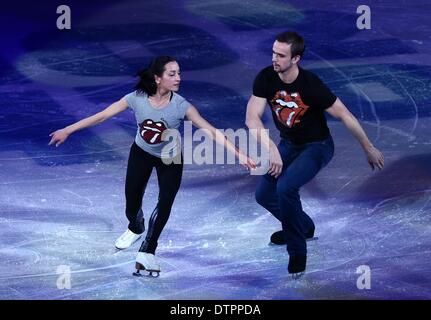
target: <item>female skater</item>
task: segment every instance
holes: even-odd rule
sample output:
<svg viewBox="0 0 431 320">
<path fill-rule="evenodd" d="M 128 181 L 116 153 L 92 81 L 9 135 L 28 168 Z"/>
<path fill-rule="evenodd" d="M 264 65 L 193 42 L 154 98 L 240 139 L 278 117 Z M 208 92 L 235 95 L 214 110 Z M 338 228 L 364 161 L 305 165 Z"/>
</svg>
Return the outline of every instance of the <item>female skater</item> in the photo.
<svg viewBox="0 0 431 320">
<path fill-rule="evenodd" d="M 147 235 L 140 248 L 136 260 L 137 276 L 140 270 L 145 270 L 159 274 L 160 266 L 155 256 L 158 239 L 169 217 L 173 203 L 181 182 L 183 167 L 180 140 L 166 142 L 165 138 L 170 129 L 178 129 L 185 116 L 198 128 L 207 129 L 213 139 L 238 157 L 241 164 L 248 169 L 256 168 L 254 161 L 245 155 L 231 143 L 227 139 L 220 131 L 216 129 L 201 116 L 195 107 L 177 93 L 181 81 L 179 65 L 174 58 L 167 56 L 161 56 L 154 59 L 147 68 L 138 73 L 140 80 L 136 86 L 136 91 L 130 93 L 100 112 L 50 134 L 51 138 L 49 145 L 55 144 L 57 148 L 75 131 L 99 124 L 130 107 L 134 112 L 137 123 L 137 134 L 131 148 L 128 161 L 125 187 L 126 205 L 125 213 L 129 222 L 128 228 L 117 240 L 115 245 L 119 250 L 127 248 L 140 238 L 145 230 L 142 208 L 142 199 L 153 168 L 156 168 L 159 188 L 158 202 L 149 220 Z"/>
</svg>

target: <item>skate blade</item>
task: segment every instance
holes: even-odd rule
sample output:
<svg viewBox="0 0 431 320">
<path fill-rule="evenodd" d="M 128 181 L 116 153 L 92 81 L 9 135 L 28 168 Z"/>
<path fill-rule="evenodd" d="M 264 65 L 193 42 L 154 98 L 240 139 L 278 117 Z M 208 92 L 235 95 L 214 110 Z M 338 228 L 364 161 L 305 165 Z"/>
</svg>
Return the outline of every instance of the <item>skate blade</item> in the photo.
<svg viewBox="0 0 431 320">
<path fill-rule="evenodd" d="M 160 270 L 156 270 L 144 269 L 146 268 L 142 265 L 138 263 L 135 264 L 136 272 L 133 273 L 134 276 L 141 277 L 158 278 L 160 275 Z M 140 271 L 144 271 L 144 273 L 140 273 Z"/>
<path fill-rule="evenodd" d="M 160 276 L 160 272 L 158 271 L 154 271 L 144 270 L 144 273 L 140 273 L 140 270 L 138 270 L 132 274 L 134 275 L 132 276 L 141 277 L 154 278 L 158 278 Z"/>
<path fill-rule="evenodd" d="M 304 276 L 305 272 L 298 272 L 300 273 L 295 273 L 291 274 L 291 276 L 293 280 L 297 280 Z"/>
<path fill-rule="evenodd" d="M 158 278 L 160 275 L 160 271 L 154 270 L 145 270 L 149 273 L 145 276 L 152 278 Z"/>
<path fill-rule="evenodd" d="M 311 238 L 307 238 L 305 239 L 306 241 L 307 242 L 319 240 L 319 237 L 315 236 Z M 268 244 L 270 246 L 277 246 L 275 247 L 286 245 L 286 243 L 278 244 L 274 243 L 270 241 Z"/>
<path fill-rule="evenodd" d="M 276 244 L 272 242 L 270 242 L 269 241 L 268 246 L 273 246 L 278 247 L 286 244 Z"/>
<path fill-rule="evenodd" d="M 140 270 L 137 270 L 135 273 L 134 271 L 132 275 L 138 277 L 142 277 L 143 276 L 140 272 Z"/>
</svg>

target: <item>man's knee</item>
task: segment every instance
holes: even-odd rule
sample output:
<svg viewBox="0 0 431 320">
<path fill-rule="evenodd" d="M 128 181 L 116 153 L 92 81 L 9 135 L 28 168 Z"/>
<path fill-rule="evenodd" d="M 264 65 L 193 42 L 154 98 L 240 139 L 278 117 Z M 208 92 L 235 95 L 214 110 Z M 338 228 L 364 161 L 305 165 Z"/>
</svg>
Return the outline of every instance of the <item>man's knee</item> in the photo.
<svg viewBox="0 0 431 320">
<path fill-rule="evenodd" d="M 265 207 L 268 201 L 268 198 L 265 193 L 261 191 L 258 188 L 255 193 L 255 199 L 258 204 L 264 207 Z"/>
<path fill-rule="evenodd" d="M 295 186 L 288 183 L 285 183 L 281 184 L 281 183 L 277 185 L 277 189 L 276 190 L 277 194 L 279 197 L 288 196 L 292 196 L 296 197 L 299 189 Z"/>
</svg>

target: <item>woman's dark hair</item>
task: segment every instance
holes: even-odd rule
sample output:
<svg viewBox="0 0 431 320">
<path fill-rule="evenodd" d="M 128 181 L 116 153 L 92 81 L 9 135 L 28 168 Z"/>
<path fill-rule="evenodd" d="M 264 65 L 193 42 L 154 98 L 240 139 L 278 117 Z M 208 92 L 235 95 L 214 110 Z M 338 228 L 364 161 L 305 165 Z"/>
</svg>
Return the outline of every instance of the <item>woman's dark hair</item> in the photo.
<svg viewBox="0 0 431 320">
<path fill-rule="evenodd" d="M 299 55 L 301 58 L 305 50 L 305 45 L 304 40 L 298 33 L 289 31 L 288 31 L 281 33 L 276 36 L 276 41 L 284 43 L 291 44 L 291 58 L 292 58 L 298 55 Z"/>
<path fill-rule="evenodd" d="M 147 68 L 140 70 L 137 74 L 140 78 L 139 82 L 136 84 L 135 88 L 138 92 L 145 93 L 149 96 L 154 95 L 157 91 L 157 85 L 154 76 L 156 75 L 160 77 L 162 76 L 165 70 L 165 66 L 167 63 L 177 61 L 173 57 L 167 56 L 160 56 L 153 59 L 150 63 Z"/>
</svg>

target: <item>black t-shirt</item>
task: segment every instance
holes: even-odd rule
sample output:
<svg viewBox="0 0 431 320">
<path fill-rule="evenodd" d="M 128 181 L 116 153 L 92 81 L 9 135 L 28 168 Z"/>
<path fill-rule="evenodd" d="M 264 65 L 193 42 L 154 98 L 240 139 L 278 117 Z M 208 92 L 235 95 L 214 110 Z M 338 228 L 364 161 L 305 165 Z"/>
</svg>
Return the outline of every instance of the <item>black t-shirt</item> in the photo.
<svg viewBox="0 0 431 320">
<path fill-rule="evenodd" d="M 299 68 L 299 73 L 295 81 L 289 84 L 283 82 L 271 65 L 261 71 L 255 79 L 253 86 L 253 95 L 259 97 L 266 98 L 268 103 L 271 108 L 274 121 L 276 126 L 280 132 L 280 136 L 291 141 L 296 144 L 301 144 L 326 139 L 330 134 L 324 114 L 324 110 L 330 107 L 335 102 L 337 98 L 331 91 L 316 75 L 309 71 Z"/>
</svg>

